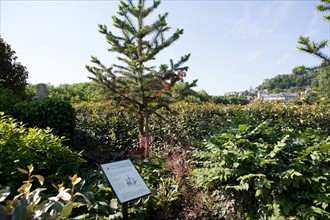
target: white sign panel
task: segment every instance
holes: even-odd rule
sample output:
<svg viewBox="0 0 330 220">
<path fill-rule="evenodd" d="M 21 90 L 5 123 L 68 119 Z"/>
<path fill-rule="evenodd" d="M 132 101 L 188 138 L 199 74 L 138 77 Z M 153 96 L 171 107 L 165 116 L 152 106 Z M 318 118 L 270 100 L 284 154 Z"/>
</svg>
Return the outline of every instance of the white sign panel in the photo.
<svg viewBox="0 0 330 220">
<path fill-rule="evenodd" d="M 110 183 L 112 187 L 120 202 L 120 203 L 124 203 L 146 195 L 150 194 L 151 192 L 130 160 L 121 160 L 123 161 L 112 162 L 114 163 L 101 164 L 102 169 Z"/>
</svg>

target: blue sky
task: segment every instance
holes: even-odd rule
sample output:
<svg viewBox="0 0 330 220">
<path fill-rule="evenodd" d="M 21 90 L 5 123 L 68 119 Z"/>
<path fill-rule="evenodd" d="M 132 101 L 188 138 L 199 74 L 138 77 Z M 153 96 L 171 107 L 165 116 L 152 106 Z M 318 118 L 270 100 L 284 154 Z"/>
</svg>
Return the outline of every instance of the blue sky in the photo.
<svg viewBox="0 0 330 220">
<path fill-rule="evenodd" d="M 184 33 L 180 39 L 156 57 L 158 63 L 168 63 L 170 59 L 177 60 L 183 55 L 191 52 L 191 57 L 187 64 L 189 68 L 186 80 L 198 79 L 198 86 L 196 90 L 204 90 L 213 95 L 221 95 L 227 92 L 245 90 L 260 85 L 264 79 L 271 78 L 279 74 L 288 74 L 296 66 L 301 65 L 312 66 L 320 63 L 319 59 L 297 50 L 297 43 L 299 35 L 310 36 L 315 42 L 330 38 L 330 24 L 323 19 L 323 14 L 316 12 L 315 7 L 320 1 L 309 0 L 245 1 L 229 1 L 215 0 L 211 1 L 185 0 L 163 0 L 161 4 L 153 16 L 169 11 L 168 23 L 172 28 L 171 34 L 177 28 L 184 28 Z M 98 24 L 106 24 L 110 30 L 114 30 L 111 17 L 117 13 L 118 1 L 34 1 L 0 0 L 0 33 L 3 39 L 11 45 L 21 63 L 26 66 L 29 72 L 28 82 L 33 84 L 42 82 L 57 85 L 67 83 L 86 82 L 91 74 L 85 69 L 85 65 L 90 65 L 90 55 L 97 56 L 107 67 L 116 62 L 116 54 L 112 54 L 107 51 L 108 45 L 103 35 L 98 32 Z M 329 46 L 324 52 L 329 53 Z"/>
</svg>

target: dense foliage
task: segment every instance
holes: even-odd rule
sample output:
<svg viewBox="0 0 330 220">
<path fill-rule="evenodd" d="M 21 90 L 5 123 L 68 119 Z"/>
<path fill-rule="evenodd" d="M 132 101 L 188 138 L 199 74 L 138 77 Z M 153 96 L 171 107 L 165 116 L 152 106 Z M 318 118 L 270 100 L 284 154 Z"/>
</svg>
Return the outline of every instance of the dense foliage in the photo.
<svg viewBox="0 0 330 220">
<path fill-rule="evenodd" d="M 46 188 L 36 187 L 35 180 L 37 180 L 42 187 L 49 176 L 44 176 L 37 174 L 32 174 L 34 167 L 32 164 L 27 166 L 28 169 L 16 168 L 19 172 L 28 175 L 16 192 L 20 193 L 13 198 L 13 191 L 8 187 L 0 187 L 0 219 L 65 219 L 69 218 L 80 219 L 121 219 L 123 215 L 120 208 L 120 205 L 103 174 L 99 170 L 89 171 L 84 174 L 85 179 L 83 179 L 76 174 L 69 178 L 71 187 L 66 189 L 64 181 L 56 186 L 56 194 L 50 193 L 45 194 Z M 177 212 L 178 208 L 182 208 L 179 202 L 180 196 L 175 178 L 170 171 L 163 166 L 163 162 L 158 159 L 153 160 L 139 161 L 135 162 L 135 165 L 143 176 L 152 193 L 152 194 L 146 197 L 132 201 L 128 211 L 131 219 L 155 219 L 155 216 L 165 219 L 174 218 L 173 213 Z M 19 175 L 17 171 L 15 175 Z"/>
<path fill-rule="evenodd" d="M 324 65 L 320 67 L 320 72 L 318 77 L 319 85 L 319 89 L 322 96 L 326 99 L 330 101 L 330 67 L 330 63 L 327 64 L 329 65 Z"/>
<path fill-rule="evenodd" d="M 0 89 L 10 89 L 16 97 L 23 98 L 24 96 L 25 87 L 27 83 L 26 81 L 28 76 L 28 72 L 24 66 L 21 63 L 17 62 L 17 58 L 15 55 L 15 51 L 12 50 L 10 45 L 8 44 L 0 37 Z"/>
<path fill-rule="evenodd" d="M 97 150 L 103 151 L 122 152 L 128 149 L 132 149 L 137 148 L 138 144 L 137 142 L 138 132 L 136 125 L 137 118 L 134 114 L 124 109 L 119 109 L 111 102 L 96 103 L 92 102 L 90 103 L 81 103 L 74 105 L 76 112 L 77 121 L 76 128 L 76 145 L 80 150 L 83 149 L 91 153 L 89 156 L 98 157 Z M 226 106 L 209 103 L 200 104 L 196 103 L 188 103 L 182 102 L 171 105 L 172 113 L 166 111 L 160 112 L 166 120 L 154 116 L 150 118 L 149 130 L 152 134 L 150 144 L 153 151 L 160 150 L 169 145 L 177 143 L 189 143 L 195 139 L 201 140 L 208 137 L 214 131 L 221 127 L 223 123 L 227 123 L 226 117 L 234 113 L 238 109 L 243 108 L 239 106 Z"/>
<path fill-rule="evenodd" d="M 23 180 L 18 178 L 12 173 L 19 167 L 25 167 L 32 163 L 36 165 L 36 173 L 46 176 L 54 183 L 58 183 L 58 181 L 62 181 L 62 178 L 75 172 L 79 167 L 82 161 L 80 154 L 71 150 L 67 147 L 63 146 L 62 139 L 52 134 L 50 129 L 28 128 L 21 123 L 9 117 L 4 116 L 2 112 L 0 115 L 0 185 L 7 186 L 17 186 Z"/>
<path fill-rule="evenodd" d="M 196 165 L 192 175 L 207 201 L 206 205 L 212 218 L 219 218 L 280 219 L 291 217 L 300 217 L 304 219 L 329 219 L 329 176 L 330 132 L 329 128 L 330 118 L 329 105 L 289 105 L 278 103 L 261 103 L 256 102 L 233 112 L 226 118 L 231 123 L 224 123 L 215 135 L 200 144 L 194 149 L 192 162 Z"/>
<path fill-rule="evenodd" d="M 12 90 L 8 89 L 1 89 L 0 87 L 0 111 L 5 112 L 9 114 L 13 111 L 13 109 L 14 105 L 20 101 L 19 98 L 18 98 L 14 95 Z"/>
<path fill-rule="evenodd" d="M 133 218 L 153 218 L 149 213 L 155 213 L 165 219 L 181 217 L 187 219 L 214 218 L 280 218 L 284 217 L 325 218 L 329 215 L 328 205 L 329 177 L 329 135 L 330 113 L 328 104 L 308 105 L 297 105 L 291 104 L 254 102 L 244 106 L 236 105 L 218 105 L 210 103 L 192 103 L 182 102 L 171 105 L 174 114 L 163 111 L 167 121 L 152 116 L 149 128 L 153 133 L 151 145 L 152 155 L 166 159 L 132 160 L 138 169 L 153 193 L 148 197 L 130 203 L 129 215 Z M 98 103 L 94 102 L 74 104 L 77 114 L 77 127 L 76 148 L 83 150 L 89 165 L 85 168 L 81 167 L 84 186 L 79 191 L 87 197 L 90 202 L 89 208 L 85 205 L 73 209 L 72 216 L 83 215 L 87 218 L 98 218 L 120 216 L 120 207 L 104 176 L 101 172 L 92 165 L 123 159 L 138 158 L 140 154 L 136 149 L 138 131 L 136 127 L 136 117 L 124 109 L 118 109 L 112 101 Z M 34 140 L 46 140 L 40 132 L 33 137 Z M 45 167 L 52 166 L 47 157 L 41 165 Z M 3 170 L 14 171 L 14 166 L 9 163 Z M 29 157 L 25 157 L 27 162 L 22 167 L 29 163 Z M 16 186 L 20 180 L 14 178 Z M 15 138 L 9 138 L 14 142 L 18 142 Z"/>
<path fill-rule="evenodd" d="M 116 152 L 122 154 L 127 150 L 136 148 L 138 145 L 137 140 L 138 134 L 138 130 L 136 127 L 136 118 L 133 113 L 128 112 L 123 109 L 119 109 L 110 101 L 102 102 L 97 103 L 93 102 L 79 103 L 74 105 L 77 120 L 76 124 L 75 139 L 75 147 L 80 150 L 84 150 L 88 158 L 93 161 L 100 163 L 104 162 L 109 159 L 113 160 L 111 152 Z"/>
<path fill-rule="evenodd" d="M 48 98 L 46 99 L 42 99 L 17 103 L 13 106 L 13 110 L 10 112 L 6 112 L 6 114 L 11 114 L 15 118 L 23 122 L 29 127 L 47 128 L 47 127 L 51 128 L 53 133 L 59 136 L 65 136 L 68 140 L 72 140 L 74 136 L 75 124 L 76 121 L 75 116 L 75 112 L 73 108 L 69 102 L 53 99 Z"/>
<path fill-rule="evenodd" d="M 308 129 L 296 132 L 292 129 L 276 126 L 270 126 L 271 121 L 265 121 L 260 124 L 242 124 L 237 127 L 229 127 L 220 134 L 214 136 L 193 152 L 196 167 L 193 172 L 193 176 L 197 181 L 198 186 L 206 192 L 209 198 L 211 215 L 218 218 L 230 218 L 267 219 L 284 219 L 290 217 L 300 217 L 304 219 L 330 219 L 330 210 L 328 205 L 330 201 L 329 191 L 330 181 L 330 159 L 330 136 L 324 137 L 316 130 Z"/>
</svg>

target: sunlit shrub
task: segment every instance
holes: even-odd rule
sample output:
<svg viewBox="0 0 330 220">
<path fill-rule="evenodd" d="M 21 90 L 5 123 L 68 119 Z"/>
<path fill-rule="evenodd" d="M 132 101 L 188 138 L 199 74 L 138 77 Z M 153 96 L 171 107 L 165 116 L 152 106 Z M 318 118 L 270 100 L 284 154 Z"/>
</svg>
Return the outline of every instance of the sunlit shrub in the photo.
<svg viewBox="0 0 330 220">
<path fill-rule="evenodd" d="M 31 163 L 35 164 L 37 168 L 36 172 L 45 176 L 47 175 L 50 182 L 55 183 L 62 180 L 62 178 L 69 175 L 78 169 L 82 162 L 80 154 L 71 150 L 62 144 L 62 139 L 53 134 L 50 129 L 28 128 L 20 122 L 12 118 L 4 116 L 2 112 L 0 115 L 0 185 L 17 186 L 22 180 L 11 173 L 18 167 L 25 167 Z"/>
<path fill-rule="evenodd" d="M 269 120 L 258 124 L 243 124 L 236 127 L 230 126 L 223 132 L 213 136 L 198 148 L 193 151 L 193 161 L 195 168 L 192 173 L 193 178 L 200 189 L 204 190 L 207 198 L 211 216 L 218 218 L 230 217 L 235 218 L 264 219 L 282 219 L 292 217 L 306 219 L 330 219 L 329 203 L 330 199 L 329 193 L 330 187 L 330 137 L 322 136 L 319 131 L 308 128 L 300 131 L 275 125 L 271 126 L 273 122 Z"/>
</svg>

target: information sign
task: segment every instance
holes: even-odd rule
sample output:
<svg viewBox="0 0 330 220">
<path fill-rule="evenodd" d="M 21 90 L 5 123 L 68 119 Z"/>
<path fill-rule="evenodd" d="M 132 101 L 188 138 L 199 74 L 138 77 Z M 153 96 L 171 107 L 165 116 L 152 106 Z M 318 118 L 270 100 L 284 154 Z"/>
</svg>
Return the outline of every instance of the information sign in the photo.
<svg viewBox="0 0 330 220">
<path fill-rule="evenodd" d="M 146 185 L 142 178 L 130 160 L 124 160 L 105 164 L 101 164 L 102 169 L 110 183 L 115 193 L 119 200 L 122 204 L 129 201 L 145 196 L 151 193 L 150 189 Z"/>
</svg>

